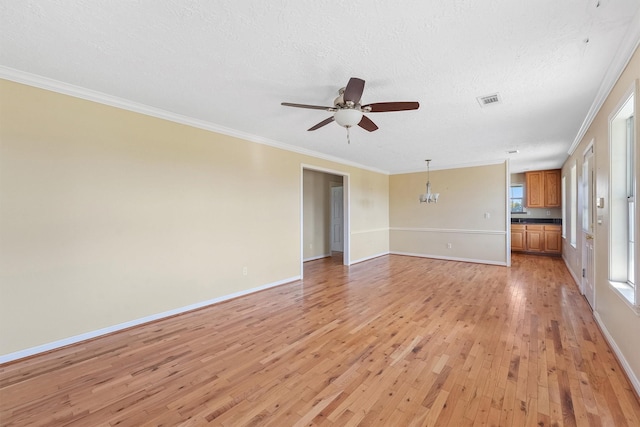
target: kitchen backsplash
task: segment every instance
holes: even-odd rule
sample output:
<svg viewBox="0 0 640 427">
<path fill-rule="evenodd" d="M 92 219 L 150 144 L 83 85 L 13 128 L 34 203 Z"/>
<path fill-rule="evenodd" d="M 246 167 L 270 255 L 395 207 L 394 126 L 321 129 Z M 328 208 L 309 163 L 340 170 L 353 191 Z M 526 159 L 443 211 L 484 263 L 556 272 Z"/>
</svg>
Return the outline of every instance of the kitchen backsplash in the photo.
<svg viewBox="0 0 640 427">
<path fill-rule="evenodd" d="M 526 218 L 561 219 L 562 217 L 562 212 L 561 208 L 526 208 L 527 212 L 521 213 L 511 213 L 511 218 Z"/>
</svg>

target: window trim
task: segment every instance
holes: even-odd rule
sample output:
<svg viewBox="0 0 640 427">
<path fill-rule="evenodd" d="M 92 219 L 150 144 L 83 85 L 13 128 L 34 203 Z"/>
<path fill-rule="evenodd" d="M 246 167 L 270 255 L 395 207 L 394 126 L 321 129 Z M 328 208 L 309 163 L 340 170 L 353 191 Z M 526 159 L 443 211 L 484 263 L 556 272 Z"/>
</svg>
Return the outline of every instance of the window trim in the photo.
<svg viewBox="0 0 640 427">
<path fill-rule="evenodd" d="M 635 110 L 638 94 L 636 82 L 634 81 L 621 97 L 619 101 L 608 117 L 609 172 L 608 183 L 609 228 L 608 232 L 609 236 L 608 271 L 608 285 L 611 290 L 637 315 L 640 316 L 640 291 L 637 285 L 633 286 L 628 283 L 617 280 L 611 278 L 615 274 L 612 270 L 614 238 L 614 228 L 615 219 L 613 218 L 614 208 L 613 210 L 614 201 L 613 197 L 614 191 L 614 171 L 613 162 L 617 155 L 616 150 L 620 149 L 614 144 L 613 131 L 614 128 L 613 123 L 620 114 L 625 106 L 635 97 L 636 98 L 632 101 L 634 121 L 633 125 L 634 141 L 636 141 L 638 136 L 637 123 L 638 111 Z M 638 187 L 639 166 L 637 161 L 637 156 L 634 156 L 632 181 L 636 190 Z M 638 253 L 634 253 L 634 268 L 636 279 L 638 275 Z M 638 242 L 638 224 L 635 224 L 635 241 Z M 637 204 L 635 207 L 636 212 L 635 217 L 637 220 Z M 628 238 L 623 244 L 628 245 Z M 617 183 L 619 178 L 615 179 Z"/>
<path fill-rule="evenodd" d="M 637 170 L 635 155 L 635 146 L 634 142 L 635 132 L 635 128 L 634 124 L 636 112 L 634 111 L 633 115 L 626 119 L 627 135 L 627 139 L 626 143 L 627 149 L 627 209 L 628 213 L 627 238 L 628 253 L 630 252 L 631 262 L 627 269 L 627 283 L 637 292 L 636 276 L 637 262 L 635 252 L 635 244 L 637 241 L 635 229 L 637 228 L 636 217 L 637 208 L 635 203 L 637 196 L 637 186 L 636 184 Z"/>
<path fill-rule="evenodd" d="M 638 316 L 640 316 L 640 305 L 636 305 L 633 300 L 635 296 L 635 291 L 628 283 L 620 282 L 609 280 L 608 283 L 609 288 L 613 290 L 615 294 L 619 296 L 622 301 Z"/>
<path fill-rule="evenodd" d="M 570 204 L 569 202 L 570 210 L 570 244 L 573 248 L 577 248 L 577 235 L 578 201 L 578 197 L 577 193 L 578 189 L 577 170 L 577 161 L 574 161 L 573 165 L 570 168 Z"/>
</svg>

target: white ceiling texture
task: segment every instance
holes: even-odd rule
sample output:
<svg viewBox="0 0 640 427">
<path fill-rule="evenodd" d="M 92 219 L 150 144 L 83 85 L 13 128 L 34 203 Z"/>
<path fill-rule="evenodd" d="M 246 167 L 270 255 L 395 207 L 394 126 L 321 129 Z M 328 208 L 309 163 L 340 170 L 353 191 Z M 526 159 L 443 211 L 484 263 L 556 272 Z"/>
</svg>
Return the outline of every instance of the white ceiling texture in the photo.
<svg viewBox="0 0 640 427">
<path fill-rule="evenodd" d="M 388 173 L 425 171 L 425 159 L 432 159 L 431 170 L 494 163 L 510 158 L 510 171 L 558 168 L 624 67 L 640 38 L 640 0 L 415 0 L 401 1 L 363 0 L 338 1 L 318 0 L 0 0 L 0 77 L 44 87 L 288 149 Z M 333 107 L 333 101 L 352 76 L 366 81 L 361 104 L 391 101 L 419 101 L 419 110 L 367 114 L 380 128 L 372 133 L 356 126 L 350 130 L 351 144 L 347 143 L 346 129 L 333 122 L 311 133 L 307 129 L 332 115 L 327 111 L 284 107 L 282 101 Z M 476 98 L 497 93 L 502 102 L 482 107 Z"/>
</svg>

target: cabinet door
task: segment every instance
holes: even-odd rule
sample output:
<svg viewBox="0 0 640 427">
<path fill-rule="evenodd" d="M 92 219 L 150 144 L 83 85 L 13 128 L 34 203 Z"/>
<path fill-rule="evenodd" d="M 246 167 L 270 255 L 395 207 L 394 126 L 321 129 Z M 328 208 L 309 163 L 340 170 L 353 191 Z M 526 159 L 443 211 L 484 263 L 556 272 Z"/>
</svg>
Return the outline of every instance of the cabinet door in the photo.
<svg viewBox="0 0 640 427">
<path fill-rule="evenodd" d="M 560 254 L 562 250 L 562 244 L 561 231 L 560 227 L 554 226 L 545 226 L 544 239 L 545 246 L 544 251 L 548 253 Z"/>
<path fill-rule="evenodd" d="M 527 207 L 544 207 L 544 171 L 533 171 L 531 172 L 526 172 L 525 176 L 526 178 L 526 197 Z"/>
<path fill-rule="evenodd" d="M 544 252 L 544 230 L 531 230 L 527 229 L 526 234 L 526 238 L 527 250 L 533 252 Z"/>
<path fill-rule="evenodd" d="M 545 207 L 561 207 L 561 190 L 560 186 L 561 176 L 561 170 L 549 170 L 544 172 L 544 203 Z"/>
<path fill-rule="evenodd" d="M 525 231 L 523 226 L 521 229 L 512 228 L 511 235 L 511 251 L 525 251 Z"/>
</svg>

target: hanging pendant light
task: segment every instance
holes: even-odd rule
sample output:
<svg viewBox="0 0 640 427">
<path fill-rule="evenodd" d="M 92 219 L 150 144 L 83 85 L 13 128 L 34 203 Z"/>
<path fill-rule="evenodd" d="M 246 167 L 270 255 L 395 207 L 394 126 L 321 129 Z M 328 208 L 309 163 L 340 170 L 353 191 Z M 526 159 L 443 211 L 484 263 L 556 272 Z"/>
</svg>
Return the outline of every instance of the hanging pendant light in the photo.
<svg viewBox="0 0 640 427">
<path fill-rule="evenodd" d="M 425 162 L 427 162 L 428 176 L 426 187 L 426 193 L 420 195 L 419 199 L 421 203 L 437 203 L 439 197 L 439 193 L 431 193 L 430 172 L 430 163 L 431 159 L 429 159 Z"/>
</svg>

